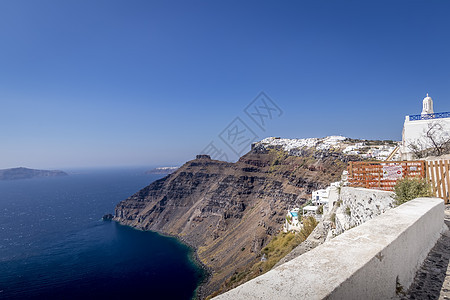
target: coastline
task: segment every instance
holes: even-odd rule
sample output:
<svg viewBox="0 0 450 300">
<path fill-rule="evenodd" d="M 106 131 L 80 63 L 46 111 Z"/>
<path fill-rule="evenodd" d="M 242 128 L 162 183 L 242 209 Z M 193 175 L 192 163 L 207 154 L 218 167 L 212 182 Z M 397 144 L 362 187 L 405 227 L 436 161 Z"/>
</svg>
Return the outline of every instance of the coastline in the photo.
<svg viewBox="0 0 450 300">
<path fill-rule="evenodd" d="M 206 285 L 210 280 L 212 276 L 212 269 L 203 264 L 200 260 L 198 256 L 197 249 L 182 238 L 180 237 L 170 235 L 166 235 L 162 235 L 170 237 L 177 239 L 181 243 L 187 246 L 190 250 L 189 258 L 192 263 L 196 265 L 203 270 L 204 274 L 202 279 L 195 291 L 193 299 L 207 299 L 205 298 L 215 291 L 206 291 L 205 288 Z M 157 233 L 160 234 L 162 233 Z"/>
<path fill-rule="evenodd" d="M 146 230 L 132 226 L 127 225 L 123 224 L 119 221 L 113 219 L 113 221 L 122 226 L 126 226 L 133 229 L 146 232 L 151 232 L 156 233 L 162 236 L 175 239 L 180 243 L 184 245 L 189 248 L 189 252 L 188 257 L 190 262 L 194 264 L 204 272 L 204 275 L 194 292 L 192 299 L 205 299 L 215 291 L 209 291 L 205 290 L 205 285 L 210 281 L 213 272 L 212 269 L 203 264 L 198 257 L 197 248 L 190 244 L 183 238 L 176 235 L 166 233 L 162 231 L 156 230 Z"/>
</svg>

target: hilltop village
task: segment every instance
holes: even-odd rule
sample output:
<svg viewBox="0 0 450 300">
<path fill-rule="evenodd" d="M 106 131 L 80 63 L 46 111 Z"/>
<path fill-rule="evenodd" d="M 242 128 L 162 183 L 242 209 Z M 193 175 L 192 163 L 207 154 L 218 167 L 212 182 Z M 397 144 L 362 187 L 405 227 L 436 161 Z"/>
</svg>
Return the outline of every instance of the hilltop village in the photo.
<svg viewBox="0 0 450 300">
<path fill-rule="evenodd" d="M 290 151 L 307 146 L 316 146 L 317 149 L 334 149 L 343 153 L 360 157 L 361 159 L 373 161 L 390 161 L 409 160 L 409 161 L 420 158 L 420 152 L 426 152 L 426 150 L 432 148 L 432 143 L 439 143 L 445 146 L 450 140 L 450 113 L 434 113 L 432 98 L 427 94 L 422 103 L 422 111 L 420 115 L 407 115 L 405 118 L 401 142 L 391 141 L 364 141 L 354 140 L 340 136 L 333 136 L 322 139 L 291 139 L 269 138 L 259 142 L 266 145 L 282 147 L 286 151 Z M 301 207 L 295 207 L 288 209 L 285 223 L 283 227 L 284 232 L 294 231 L 299 232 L 302 228 L 302 217 L 313 216 L 316 220 L 320 221 L 323 215 L 329 212 L 334 203 L 329 203 L 330 192 L 332 188 L 339 188 L 348 186 L 348 170 L 342 172 L 341 180 L 330 184 L 327 188 L 313 191 L 310 200 Z M 436 136 L 431 137 L 429 131 L 434 129 L 432 133 Z M 420 145 L 420 149 L 416 148 Z"/>
</svg>

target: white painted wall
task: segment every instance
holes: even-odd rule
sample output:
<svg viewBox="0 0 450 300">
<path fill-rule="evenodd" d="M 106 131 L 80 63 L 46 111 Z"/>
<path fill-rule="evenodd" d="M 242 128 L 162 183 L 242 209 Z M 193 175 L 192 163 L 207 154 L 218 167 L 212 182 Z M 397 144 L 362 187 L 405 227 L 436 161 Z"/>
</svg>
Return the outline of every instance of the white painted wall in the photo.
<svg viewBox="0 0 450 300">
<path fill-rule="evenodd" d="M 321 299 L 391 299 L 396 297 L 396 288 L 397 278 L 400 285 L 406 290 L 413 281 L 415 273 L 432 247 L 436 242 L 444 228 L 444 205 L 442 199 L 432 198 L 419 198 L 408 202 L 348 231 L 304 254 L 224 294 L 218 296 L 214 299 Z"/>
<path fill-rule="evenodd" d="M 361 188 L 341 187 L 341 194 L 335 193 L 336 200 L 340 199 L 341 203 L 339 207 L 336 210 L 335 214 L 336 214 L 335 218 L 336 228 L 332 230 L 332 236 L 338 235 L 351 228 L 358 226 L 371 219 L 381 214 L 394 207 L 394 192 L 371 189 Z"/>
<path fill-rule="evenodd" d="M 432 145 L 428 139 L 424 138 L 425 134 L 428 129 L 428 124 L 435 122 L 439 122 L 443 127 L 443 132 L 450 132 L 450 118 L 445 118 L 426 120 L 420 120 L 410 121 L 408 116 L 406 116 L 404 124 L 403 132 L 402 137 L 402 142 L 400 150 L 401 152 L 401 160 L 412 160 L 414 159 L 412 151 L 408 147 L 411 143 L 415 143 L 419 141 L 428 147 L 431 147 Z"/>
</svg>

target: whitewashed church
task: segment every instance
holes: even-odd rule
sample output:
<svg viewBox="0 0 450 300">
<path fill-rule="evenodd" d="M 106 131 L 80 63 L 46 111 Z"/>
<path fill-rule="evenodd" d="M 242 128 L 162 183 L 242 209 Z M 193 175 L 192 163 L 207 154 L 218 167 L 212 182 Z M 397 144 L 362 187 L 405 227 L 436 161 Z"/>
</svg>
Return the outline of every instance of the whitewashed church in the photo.
<svg viewBox="0 0 450 300">
<path fill-rule="evenodd" d="M 438 138 L 444 138 L 445 136 L 449 137 L 450 133 L 450 112 L 435 113 L 433 109 L 433 99 L 428 95 L 423 99 L 422 112 L 420 115 L 409 115 L 405 117 L 404 128 L 403 126 L 402 143 L 400 148 L 401 158 L 403 160 L 411 160 L 415 159 L 411 145 L 416 145 L 417 147 L 428 148 L 433 147 L 431 140 L 425 136 L 434 124 L 435 128 L 439 128 L 439 132 L 437 132 Z"/>
</svg>

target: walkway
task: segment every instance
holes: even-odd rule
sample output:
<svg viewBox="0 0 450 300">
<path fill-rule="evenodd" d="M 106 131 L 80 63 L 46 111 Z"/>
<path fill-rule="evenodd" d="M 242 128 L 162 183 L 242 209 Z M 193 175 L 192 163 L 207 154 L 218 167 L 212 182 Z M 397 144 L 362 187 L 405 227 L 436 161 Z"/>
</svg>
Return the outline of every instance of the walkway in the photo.
<svg viewBox="0 0 450 300">
<path fill-rule="evenodd" d="M 423 266 L 416 274 L 415 280 L 406 294 L 402 299 L 445 299 L 450 300 L 450 231 L 447 231 L 438 241 L 425 260 Z M 445 212 L 445 223 L 450 229 L 450 206 L 447 205 Z"/>
</svg>

